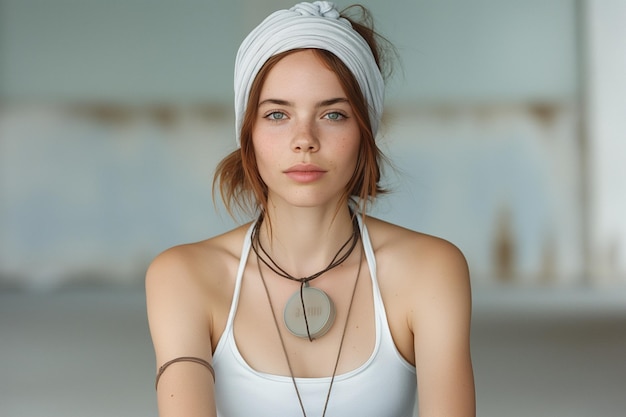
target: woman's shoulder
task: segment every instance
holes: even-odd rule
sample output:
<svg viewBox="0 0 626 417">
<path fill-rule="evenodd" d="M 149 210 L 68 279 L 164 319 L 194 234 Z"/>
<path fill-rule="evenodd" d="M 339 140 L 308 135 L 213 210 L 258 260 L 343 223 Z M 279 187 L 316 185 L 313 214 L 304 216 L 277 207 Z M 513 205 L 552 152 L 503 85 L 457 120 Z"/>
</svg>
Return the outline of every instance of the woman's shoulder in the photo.
<svg viewBox="0 0 626 417">
<path fill-rule="evenodd" d="M 380 269 L 393 271 L 394 275 L 414 280 L 432 282 L 434 278 L 449 280 L 460 279 L 466 279 L 468 272 L 467 262 L 461 250 L 455 245 L 449 241 L 439 237 L 419 232 L 375 218 L 368 217 L 366 223 L 376 257 L 377 264 Z"/>
<path fill-rule="evenodd" d="M 229 275 L 233 268 L 237 267 L 244 239 L 248 225 L 244 225 L 206 240 L 174 246 L 158 254 L 152 261 L 147 271 L 146 278 L 149 284 L 154 284 L 170 282 L 179 284 L 210 285 L 221 278 Z"/>
<path fill-rule="evenodd" d="M 373 217 L 367 217 L 365 222 L 374 248 L 376 252 L 381 251 L 401 255 L 407 252 L 411 253 L 415 257 L 421 258 L 422 257 L 440 259 L 441 257 L 446 258 L 453 258 L 464 257 L 459 248 L 451 242 L 440 237 L 416 231 Z"/>
</svg>

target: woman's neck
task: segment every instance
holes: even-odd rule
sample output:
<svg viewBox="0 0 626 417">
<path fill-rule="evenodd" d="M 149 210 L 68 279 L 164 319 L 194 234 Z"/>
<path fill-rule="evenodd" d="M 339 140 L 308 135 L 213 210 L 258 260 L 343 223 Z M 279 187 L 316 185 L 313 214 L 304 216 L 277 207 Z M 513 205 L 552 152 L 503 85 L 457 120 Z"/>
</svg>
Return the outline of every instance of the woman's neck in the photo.
<svg viewBox="0 0 626 417">
<path fill-rule="evenodd" d="M 264 248 L 274 261 L 293 276 L 302 277 L 310 275 L 326 267 L 346 241 L 353 235 L 353 225 L 350 211 L 347 204 L 340 209 L 324 210 L 317 208 L 302 208 L 292 207 L 280 210 L 275 207 L 266 213 L 260 231 L 260 241 Z"/>
</svg>

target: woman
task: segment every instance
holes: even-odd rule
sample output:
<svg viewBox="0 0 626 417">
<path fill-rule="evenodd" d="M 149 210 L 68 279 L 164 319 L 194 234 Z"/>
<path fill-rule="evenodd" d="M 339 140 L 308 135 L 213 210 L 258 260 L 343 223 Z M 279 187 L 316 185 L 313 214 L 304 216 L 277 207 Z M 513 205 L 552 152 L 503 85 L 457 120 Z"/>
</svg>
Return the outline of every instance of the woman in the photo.
<svg viewBox="0 0 626 417">
<path fill-rule="evenodd" d="M 382 113 L 383 85 L 375 34 L 367 26 L 345 19 L 330 2 L 303 3 L 271 15 L 247 36 L 238 53 L 235 67 L 235 93 L 237 149 L 219 165 L 215 176 L 228 209 L 247 208 L 257 217 L 255 222 L 204 241 L 169 249 L 157 257 L 147 272 L 148 313 L 158 366 L 157 383 L 158 408 L 161 416 L 411 416 L 419 393 L 420 417 L 475 415 L 473 376 L 469 349 L 470 293 L 467 265 L 462 254 L 450 243 L 366 216 L 366 203 L 382 191 L 378 184 L 381 154 L 374 141 Z"/>
</svg>

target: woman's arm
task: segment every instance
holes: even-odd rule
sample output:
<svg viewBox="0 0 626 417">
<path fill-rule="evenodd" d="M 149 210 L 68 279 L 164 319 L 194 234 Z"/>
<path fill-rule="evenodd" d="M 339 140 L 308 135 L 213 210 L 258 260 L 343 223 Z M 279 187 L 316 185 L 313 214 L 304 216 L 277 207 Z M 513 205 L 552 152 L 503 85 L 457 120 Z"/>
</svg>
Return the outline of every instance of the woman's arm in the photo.
<svg viewBox="0 0 626 417">
<path fill-rule="evenodd" d="M 419 266 L 420 276 L 415 287 L 413 309 L 410 319 L 414 335 L 414 346 L 418 383 L 420 417 L 475 417 L 475 391 L 470 349 L 471 294 L 468 268 L 464 256 L 455 246 L 443 240 L 435 239 L 429 247 L 425 262 Z"/>
<path fill-rule="evenodd" d="M 156 355 L 157 368 L 169 361 L 179 357 L 196 357 L 212 363 L 210 318 L 207 302 L 206 291 L 202 290 L 198 276 L 193 269 L 193 258 L 183 246 L 169 250 L 158 256 L 149 267 L 146 277 L 146 287 L 147 307 L 149 324 Z M 159 417 L 216 417 L 214 400 L 214 381 L 211 372 L 204 366 L 198 363 L 185 361 L 171 364 L 162 374 L 158 382 L 157 393 Z"/>
</svg>

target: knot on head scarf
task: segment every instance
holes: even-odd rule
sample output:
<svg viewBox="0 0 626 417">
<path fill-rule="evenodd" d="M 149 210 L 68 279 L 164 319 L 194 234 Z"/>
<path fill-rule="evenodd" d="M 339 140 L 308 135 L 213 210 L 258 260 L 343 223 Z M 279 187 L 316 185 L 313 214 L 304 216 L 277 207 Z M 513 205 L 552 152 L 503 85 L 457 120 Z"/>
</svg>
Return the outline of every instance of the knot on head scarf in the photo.
<svg viewBox="0 0 626 417">
<path fill-rule="evenodd" d="M 349 21 L 341 17 L 334 4 L 327 1 L 316 1 L 312 3 L 300 3 L 287 10 L 280 10 L 270 15 L 245 38 L 240 47 L 236 56 L 234 77 L 236 140 L 239 147 L 241 129 L 252 84 L 261 68 L 269 58 L 283 52 L 296 49 L 312 48 L 329 51 L 341 60 L 356 78 L 369 108 L 369 119 L 373 134 L 375 137 L 382 117 L 384 93 L 384 81 L 368 43 L 353 29 Z"/>
</svg>

